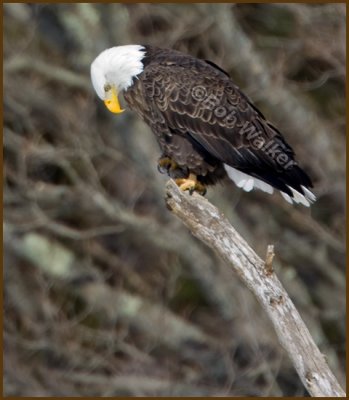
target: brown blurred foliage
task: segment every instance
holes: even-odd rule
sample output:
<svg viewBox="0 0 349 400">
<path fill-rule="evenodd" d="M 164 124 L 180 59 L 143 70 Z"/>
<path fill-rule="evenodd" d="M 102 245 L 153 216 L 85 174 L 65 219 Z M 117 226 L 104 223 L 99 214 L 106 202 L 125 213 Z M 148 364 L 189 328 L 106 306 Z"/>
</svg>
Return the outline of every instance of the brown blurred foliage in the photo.
<svg viewBox="0 0 349 400">
<path fill-rule="evenodd" d="M 279 196 L 257 192 L 243 193 L 231 183 L 210 189 L 207 197 L 227 215 L 234 226 L 263 258 L 268 244 L 275 244 L 275 268 L 338 379 L 344 385 L 345 339 L 345 88 L 345 4 L 181 4 L 9 4 L 4 4 L 4 388 L 6 396 L 91 396 L 148 395 L 296 396 L 305 394 L 303 387 L 255 299 L 209 250 L 193 238 L 165 207 L 163 199 L 166 178 L 155 170 L 159 151 L 151 131 L 129 111 L 117 117 L 110 115 L 94 94 L 89 78 L 89 64 L 101 50 L 116 45 L 133 43 L 150 44 L 178 49 L 220 64 L 284 134 L 294 148 L 301 164 L 312 175 L 318 200 L 310 210 L 289 205 Z"/>
</svg>

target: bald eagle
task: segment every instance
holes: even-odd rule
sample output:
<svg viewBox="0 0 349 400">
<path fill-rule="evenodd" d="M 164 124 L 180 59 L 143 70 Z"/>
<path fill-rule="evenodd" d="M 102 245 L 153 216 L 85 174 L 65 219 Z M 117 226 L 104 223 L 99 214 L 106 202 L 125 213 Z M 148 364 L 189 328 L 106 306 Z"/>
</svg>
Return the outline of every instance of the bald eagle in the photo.
<svg viewBox="0 0 349 400">
<path fill-rule="evenodd" d="M 182 190 L 196 191 L 205 194 L 207 185 L 214 184 L 227 176 L 240 188 L 248 192 L 255 188 L 271 194 L 274 188 L 278 189 L 283 197 L 290 203 L 300 203 L 308 207 L 316 199 L 310 190 L 312 183 L 308 175 L 297 165 L 294 152 L 277 128 L 271 124 L 232 80 L 226 72 L 211 61 L 204 60 L 170 49 L 163 49 L 145 45 L 127 45 L 109 48 L 98 55 L 91 65 L 91 76 L 93 87 L 108 109 L 114 113 L 122 112 L 118 97 L 122 91 L 127 105 L 138 114 L 154 133 L 163 155 L 158 159 L 158 169 L 173 178 Z"/>
</svg>

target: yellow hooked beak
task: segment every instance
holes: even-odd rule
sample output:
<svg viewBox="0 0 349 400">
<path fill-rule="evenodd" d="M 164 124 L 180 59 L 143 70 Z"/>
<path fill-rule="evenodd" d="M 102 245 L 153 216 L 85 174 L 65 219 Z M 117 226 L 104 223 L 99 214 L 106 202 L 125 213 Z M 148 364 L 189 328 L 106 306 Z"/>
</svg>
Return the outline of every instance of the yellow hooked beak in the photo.
<svg viewBox="0 0 349 400">
<path fill-rule="evenodd" d="M 107 98 L 104 101 L 105 105 L 108 109 L 110 111 L 113 113 L 121 113 L 126 110 L 121 109 L 121 107 L 118 99 L 116 90 L 113 88 L 112 88 L 105 94 L 107 94 Z"/>
</svg>

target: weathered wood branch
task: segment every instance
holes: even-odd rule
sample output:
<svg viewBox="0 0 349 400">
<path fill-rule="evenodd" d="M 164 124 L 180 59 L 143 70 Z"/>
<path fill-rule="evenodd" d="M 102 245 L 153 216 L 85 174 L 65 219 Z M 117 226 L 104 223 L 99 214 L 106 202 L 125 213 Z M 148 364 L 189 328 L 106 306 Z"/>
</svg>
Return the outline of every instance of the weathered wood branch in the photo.
<svg viewBox="0 0 349 400">
<path fill-rule="evenodd" d="M 292 301 L 271 267 L 271 251 L 267 255 L 267 262 L 263 261 L 231 225 L 222 213 L 206 199 L 195 193 L 191 196 L 179 190 L 174 181 L 170 180 L 166 188 L 166 203 L 168 207 L 190 230 L 192 234 L 214 250 L 240 278 L 253 293 L 267 314 L 273 325 L 280 343 L 286 351 L 292 362 L 304 386 L 313 397 L 345 397 L 345 393 L 330 369 L 323 354 L 319 350 Z"/>
</svg>

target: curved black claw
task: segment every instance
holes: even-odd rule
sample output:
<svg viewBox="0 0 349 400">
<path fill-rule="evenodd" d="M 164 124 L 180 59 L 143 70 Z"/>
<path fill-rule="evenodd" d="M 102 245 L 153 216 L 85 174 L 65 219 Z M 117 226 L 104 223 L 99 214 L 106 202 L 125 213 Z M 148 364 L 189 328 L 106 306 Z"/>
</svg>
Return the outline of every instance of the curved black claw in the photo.
<svg viewBox="0 0 349 400">
<path fill-rule="evenodd" d="M 165 167 L 159 164 L 158 163 L 157 168 L 158 172 L 162 174 L 163 174 L 167 173 L 168 175 L 168 168 Z"/>
<path fill-rule="evenodd" d="M 173 161 L 168 157 L 164 156 L 164 157 L 159 158 L 157 168 L 159 172 L 163 174 L 167 173 L 169 176 L 169 171 L 171 168 L 173 164 Z"/>
<path fill-rule="evenodd" d="M 207 191 L 206 187 L 203 186 L 199 184 L 195 187 L 193 187 L 189 189 L 189 194 L 191 195 L 195 192 L 196 192 L 202 196 L 205 196 L 207 192 Z"/>
</svg>

